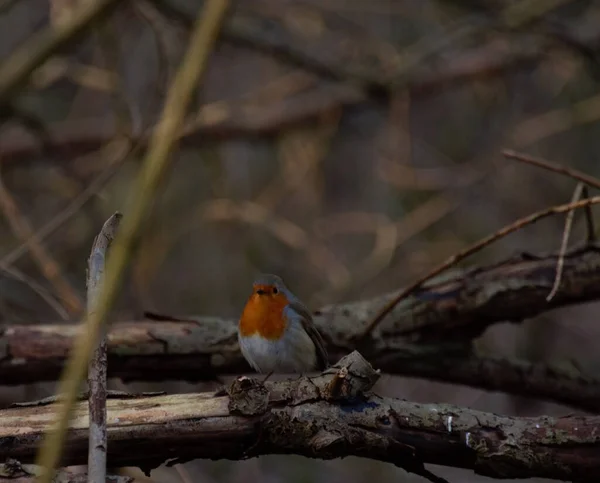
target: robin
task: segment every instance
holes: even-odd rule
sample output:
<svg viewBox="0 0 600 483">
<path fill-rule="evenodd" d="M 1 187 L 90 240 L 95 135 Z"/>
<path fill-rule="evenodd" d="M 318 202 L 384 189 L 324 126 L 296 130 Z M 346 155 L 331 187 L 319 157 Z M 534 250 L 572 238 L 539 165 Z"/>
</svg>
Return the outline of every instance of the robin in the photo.
<svg viewBox="0 0 600 483">
<path fill-rule="evenodd" d="M 304 373 L 315 369 L 324 370 L 327 366 L 327 355 L 323 340 L 315 326 L 310 312 L 302 303 L 285 285 L 279 276 L 264 273 L 253 282 L 253 291 L 246 304 L 239 321 L 238 332 L 238 339 L 241 351 L 248 363 L 259 373 L 268 373 L 265 380 L 274 372 L 281 373 Z"/>
</svg>

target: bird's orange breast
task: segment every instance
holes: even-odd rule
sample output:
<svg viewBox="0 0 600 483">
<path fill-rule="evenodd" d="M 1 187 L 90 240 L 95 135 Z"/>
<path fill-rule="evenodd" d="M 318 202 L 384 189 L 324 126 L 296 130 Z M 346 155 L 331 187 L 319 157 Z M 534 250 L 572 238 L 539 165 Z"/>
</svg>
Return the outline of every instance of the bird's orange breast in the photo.
<svg viewBox="0 0 600 483">
<path fill-rule="evenodd" d="M 286 322 L 284 319 L 283 311 L 287 303 L 287 299 L 282 294 L 271 296 L 264 296 L 253 294 L 249 299 L 242 313 L 239 323 L 240 334 L 245 337 L 255 335 L 259 335 L 270 340 L 278 340 L 282 335 L 286 327 Z"/>
</svg>

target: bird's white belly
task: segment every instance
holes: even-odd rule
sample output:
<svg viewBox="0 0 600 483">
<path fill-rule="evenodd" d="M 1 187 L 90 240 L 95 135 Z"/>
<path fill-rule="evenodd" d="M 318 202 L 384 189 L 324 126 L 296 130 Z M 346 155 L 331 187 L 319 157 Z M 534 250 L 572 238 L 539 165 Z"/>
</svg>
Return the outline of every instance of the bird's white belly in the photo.
<svg viewBox="0 0 600 483">
<path fill-rule="evenodd" d="M 295 329 L 292 324 L 285 331 L 282 338 L 278 340 L 269 340 L 257 335 L 238 337 L 240 348 L 245 358 L 255 370 L 261 373 L 267 373 L 272 371 L 276 373 L 302 373 L 312 371 L 316 366 L 316 350 L 312 341 L 303 328 Z"/>
</svg>

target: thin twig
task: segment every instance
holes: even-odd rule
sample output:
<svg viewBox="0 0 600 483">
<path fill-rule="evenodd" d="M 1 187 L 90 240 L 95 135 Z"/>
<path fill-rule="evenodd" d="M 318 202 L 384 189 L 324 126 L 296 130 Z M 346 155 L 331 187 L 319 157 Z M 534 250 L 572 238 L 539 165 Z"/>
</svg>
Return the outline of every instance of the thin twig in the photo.
<svg viewBox="0 0 600 483">
<path fill-rule="evenodd" d="M 164 94 L 167 91 L 169 79 L 172 73 L 172 67 L 169 61 L 169 46 L 172 42 L 172 38 L 167 38 L 168 29 L 166 25 L 168 21 L 158 12 L 151 0 L 145 0 L 132 3 L 133 9 L 148 26 L 152 32 L 156 49 L 157 62 L 156 71 L 156 77 L 153 95 L 151 97 L 152 101 L 146 109 L 148 120 L 141 132 L 148 132 L 151 128 L 155 113 L 158 113 Z"/>
<path fill-rule="evenodd" d="M 520 153 L 510 150 L 504 150 L 503 155 L 504 157 L 529 164 L 544 169 L 567 176 L 593 187 L 600 189 L 600 179 L 574 169 L 550 162 L 544 159 Z"/>
<path fill-rule="evenodd" d="M 600 189 L 600 179 L 580 171 L 551 162 L 541 158 L 535 157 L 514 151 L 510 150 L 504 150 L 503 155 L 507 158 L 528 164 L 550 171 L 563 175 L 584 183 L 583 191 L 581 195 L 582 198 L 589 198 L 587 185 Z M 596 236 L 591 205 L 584 207 L 587 230 L 587 239 L 588 243 L 594 243 L 596 240 Z"/>
<path fill-rule="evenodd" d="M 103 171 L 61 211 L 40 228 L 30 237 L 6 255 L 0 261 L 0 267 L 3 263 L 7 265 L 13 264 L 22 256 L 27 252 L 28 243 L 40 243 L 52 234 L 71 218 L 80 211 L 83 206 L 106 185 L 119 170 L 123 163 L 129 155 L 135 155 L 141 148 L 140 142 L 133 148 L 129 140 L 121 139 L 112 141 L 114 143 L 108 143 L 100 153 L 101 157 L 109 156 L 108 167 Z M 87 161 L 93 161 L 93 158 Z"/>
<path fill-rule="evenodd" d="M 29 77 L 34 70 L 42 65 L 46 60 L 81 33 L 91 24 L 98 21 L 122 2 L 118 0 L 100 0 L 87 3 L 76 12 L 71 22 L 56 26 L 47 28 L 34 35 L 24 43 L 4 62 L 0 66 L 0 105 L 2 105 L 14 95 L 15 91 L 26 85 Z"/>
<path fill-rule="evenodd" d="M 55 260 L 42 244 L 33 237 L 34 231 L 26 217 L 22 214 L 15 201 L 5 185 L 0 174 L 0 207 L 11 228 L 14 235 L 22 241 L 26 242 L 33 259 L 46 279 L 52 284 L 69 313 L 75 316 L 80 314 L 83 308 L 81 300 L 73 287 L 62 274 L 59 264 Z"/>
<path fill-rule="evenodd" d="M 151 140 L 148 152 L 133 190 L 133 198 L 127 210 L 127 221 L 120 230 L 107 263 L 106 278 L 98 297 L 97 309 L 86 321 L 87 330 L 79 332 L 73 352 L 68 361 L 57 391 L 62 397 L 56 426 L 46 434 L 37 459 L 37 464 L 47 470 L 41 477 L 40 483 L 50 483 L 56 466 L 60 459 L 70 416 L 75 403 L 80 383 L 85 373 L 86 363 L 95 344 L 97 336 L 120 288 L 123 274 L 135 241 L 138 237 L 152 201 L 161 182 L 164 181 L 172 150 L 176 144 L 177 134 L 182 125 L 194 89 L 198 88 L 202 76 L 206 70 L 208 58 L 218 35 L 229 4 L 229 0 L 210 0 L 205 3 L 191 36 L 189 46 L 167 96 L 161 120 Z"/>
<path fill-rule="evenodd" d="M 356 338 L 360 341 L 366 339 L 385 316 L 389 314 L 399 302 L 403 300 L 422 286 L 425 282 L 438 275 L 467 257 L 509 234 L 522 228 L 527 225 L 534 223 L 541 219 L 549 216 L 600 203 L 600 196 L 579 200 L 578 202 L 555 206 L 549 208 L 532 214 L 502 228 L 493 234 L 486 237 L 457 253 L 406 288 L 402 290 L 389 302 L 384 307 L 367 325 L 364 331 Z"/>
<path fill-rule="evenodd" d="M 518 2 L 512 2 L 500 12 L 499 18 L 510 28 L 517 28 L 542 17 L 551 11 L 570 0 L 525 0 Z"/>
<path fill-rule="evenodd" d="M 585 214 L 586 225 L 587 237 L 587 243 L 591 244 L 596 242 L 596 234 L 591 206 L 587 206 L 584 208 Z M 582 193 L 582 198 L 589 198 L 588 186 L 584 186 Z"/>
<path fill-rule="evenodd" d="M 91 357 L 88 368 L 88 384 L 89 394 L 88 398 L 89 418 L 88 467 L 87 483 L 105 483 L 107 476 L 107 453 L 108 449 L 107 430 L 107 407 L 106 409 L 108 357 L 106 324 L 103 324 L 100 330 L 98 343 Z M 133 134 L 133 125 L 130 107 L 123 92 L 118 70 L 119 60 L 119 47 L 111 24 L 100 26 L 97 30 L 101 54 L 108 70 L 114 74 L 111 92 L 116 123 L 118 130 L 123 132 L 122 137 L 130 139 Z M 87 317 L 94 317 L 103 280 L 107 253 L 115 237 L 122 217 L 121 213 L 116 212 L 105 223 L 94 241 L 88 263 L 87 286 Z"/>
<path fill-rule="evenodd" d="M 88 402 L 90 422 L 88 453 L 88 483 L 104 483 L 106 479 L 107 435 L 106 419 L 107 375 L 107 350 L 106 327 L 104 326 L 100 336 L 100 340 L 91 358 L 88 371 L 88 379 L 89 395 Z M 99 295 L 104 276 L 106 254 L 116 234 L 122 215 L 117 211 L 104 224 L 99 234 L 94 241 L 88 263 L 87 288 L 87 307 L 88 317 L 95 313 Z"/>
<path fill-rule="evenodd" d="M 134 124 L 132 108 L 127 99 L 127 95 L 124 91 L 122 77 L 119 72 L 119 67 L 122 63 L 119 39 L 113 24 L 108 23 L 97 28 L 98 39 L 100 44 L 100 52 L 106 69 L 112 74 L 111 78 L 113 79 L 110 94 L 117 132 L 121 132 L 130 138 L 134 136 Z"/>
<path fill-rule="evenodd" d="M 564 259 L 572 227 L 574 216 L 574 209 L 567 211 L 567 213 L 561 245 L 557 261 L 556 273 L 552 289 L 545 300 L 550 301 L 553 299 L 559 288 L 564 267 Z M 585 186 L 583 183 L 578 183 L 571 200 L 571 204 L 580 200 Z"/>
<path fill-rule="evenodd" d="M 12 103 L 3 107 L 2 110 L 4 119 L 0 120 L 0 122 L 10 119 L 17 122 L 28 132 L 39 141 L 42 153 L 46 153 L 48 151 L 48 147 L 52 145 L 52 137 L 47 124 L 34 113 Z"/>
<path fill-rule="evenodd" d="M 15 267 L 5 264 L 0 260 L 0 271 L 4 272 L 10 277 L 27 285 L 45 301 L 63 320 L 69 320 L 69 315 L 68 313 L 61 304 L 48 290 L 33 279 L 34 278 L 29 277 Z"/>
<path fill-rule="evenodd" d="M 67 320 L 70 316 L 61 303 L 52 296 L 47 289 L 43 287 L 34 280 L 21 272 L 15 267 L 11 267 L 10 262 L 4 261 L 4 259 L 0 261 L 0 270 L 5 272 L 9 276 L 26 284 L 44 300 L 49 306 L 53 308 L 62 319 Z M 0 199 L 2 199 L 2 193 L 4 193 L 4 204 L 0 201 L 10 222 L 10 217 L 12 213 L 9 208 L 16 206 L 12 199 L 4 188 L 1 177 L 0 178 Z M 28 241 L 23 242 L 24 247 L 23 252 L 25 252 L 30 245 Z"/>
</svg>

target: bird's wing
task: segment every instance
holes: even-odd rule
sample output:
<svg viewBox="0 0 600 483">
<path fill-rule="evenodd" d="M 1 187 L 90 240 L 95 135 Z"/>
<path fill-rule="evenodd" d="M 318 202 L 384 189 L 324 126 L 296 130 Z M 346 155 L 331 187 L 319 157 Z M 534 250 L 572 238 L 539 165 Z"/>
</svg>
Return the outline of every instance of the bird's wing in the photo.
<svg viewBox="0 0 600 483">
<path fill-rule="evenodd" d="M 321 335 L 315 326 L 312 315 L 306 307 L 300 303 L 296 302 L 290 302 L 288 307 L 299 315 L 304 329 L 316 347 L 317 361 L 319 370 L 325 370 L 328 366 L 328 356 L 325 347 L 325 343 Z"/>
</svg>

